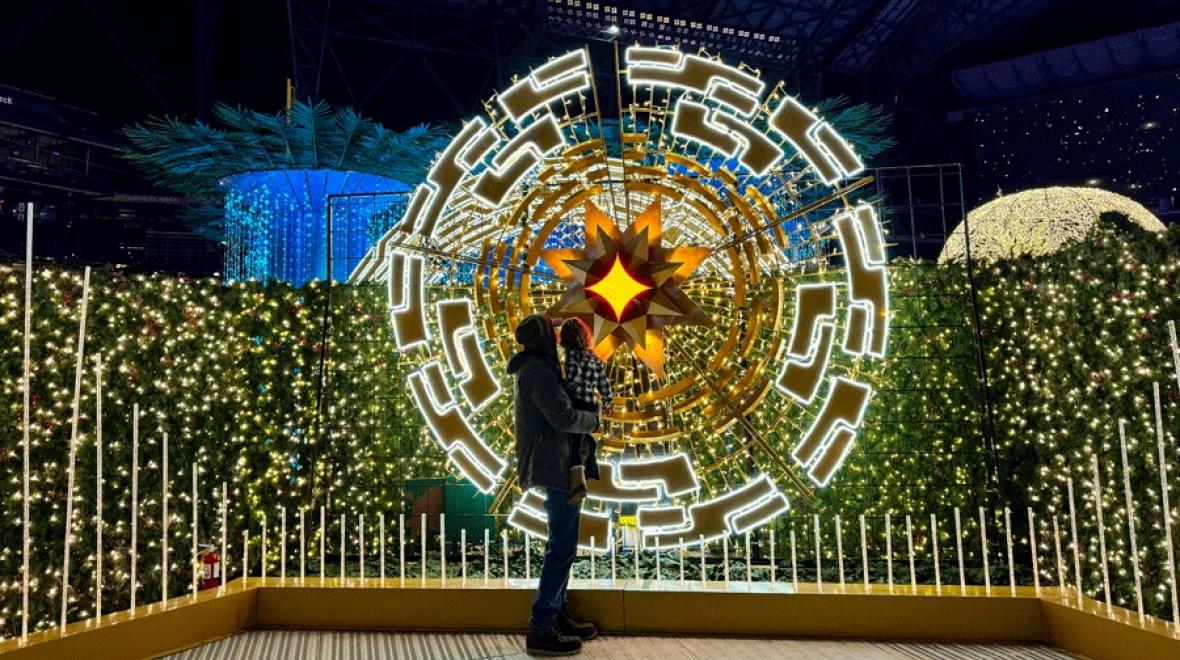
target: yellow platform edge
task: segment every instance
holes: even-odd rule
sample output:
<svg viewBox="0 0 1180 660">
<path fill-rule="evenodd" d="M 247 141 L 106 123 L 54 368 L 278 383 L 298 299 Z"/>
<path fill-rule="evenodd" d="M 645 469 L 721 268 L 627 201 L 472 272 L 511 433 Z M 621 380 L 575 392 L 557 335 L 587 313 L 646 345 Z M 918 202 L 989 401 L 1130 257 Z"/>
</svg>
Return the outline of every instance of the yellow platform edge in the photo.
<svg viewBox="0 0 1180 660">
<path fill-rule="evenodd" d="M 1107 617 L 1105 605 L 1084 597 L 1079 605 L 1074 595 L 1056 589 L 957 587 L 826 586 L 755 583 L 699 583 L 574 580 L 570 592 L 571 606 L 580 616 L 597 622 L 604 632 L 622 634 L 678 634 L 958 641 L 1043 642 L 1090 658 L 1130 660 L 1180 660 L 1180 635 L 1170 623 L 1117 608 Z M 0 655 L 7 659 L 126 657 L 158 657 L 249 629 L 260 628 L 450 631 L 523 631 L 536 582 L 494 580 L 486 586 L 479 580 L 441 584 L 439 580 L 361 580 L 252 578 L 202 593 L 69 625 L 64 629 L 34 633 L 23 646 L 18 638 L 0 642 Z"/>
</svg>

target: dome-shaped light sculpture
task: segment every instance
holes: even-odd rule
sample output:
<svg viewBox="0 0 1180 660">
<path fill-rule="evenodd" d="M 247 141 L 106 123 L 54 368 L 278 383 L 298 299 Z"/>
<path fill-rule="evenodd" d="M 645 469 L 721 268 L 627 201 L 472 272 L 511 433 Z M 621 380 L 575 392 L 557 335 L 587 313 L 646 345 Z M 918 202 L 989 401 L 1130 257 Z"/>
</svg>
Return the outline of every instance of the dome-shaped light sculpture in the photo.
<svg viewBox="0 0 1180 660">
<path fill-rule="evenodd" d="M 277 278 L 298 286 L 315 279 L 345 279 L 374 240 L 388 230 L 403 212 L 410 187 L 404 182 L 419 182 L 434 153 L 450 141 L 446 131 L 425 124 L 397 132 L 361 116 L 352 109 L 295 101 L 285 110 L 271 114 L 219 104 L 214 108 L 214 125 L 153 118 L 123 130 L 134 146 L 127 157 L 157 182 L 211 208 L 224 205 L 223 222 L 211 221 L 199 231 L 226 244 L 225 278 L 229 280 Z M 348 195 L 348 203 L 333 204 Z"/>
<path fill-rule="evenodd" d="M 973 260 L 992 261 L 1023 256 L 1043 256 L 1056 253 L 1080 242 L 1087 236 L 1102 214 L 1111 211 L 1123 214 L 1132 222 L 1151 232 L 1161 233 L 1166 230 L 1161 221 L 1142 205 L 1122 195 L 1101 189 L 1082 187 L 1047 187 L 1027 190 L 997 198 L 971 211 L 965 224 L 970 227 L 970 251 Z M 939 257 L 939 263 L 962 261 L 965 257 L 964 224 L 959 224 L 949 237 Z"/>
</svg>

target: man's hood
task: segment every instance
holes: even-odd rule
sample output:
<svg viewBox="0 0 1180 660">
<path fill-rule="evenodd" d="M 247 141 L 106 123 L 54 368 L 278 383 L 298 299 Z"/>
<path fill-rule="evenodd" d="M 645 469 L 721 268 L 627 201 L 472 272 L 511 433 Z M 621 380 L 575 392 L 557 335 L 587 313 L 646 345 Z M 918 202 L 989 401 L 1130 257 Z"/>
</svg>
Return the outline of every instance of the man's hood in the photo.
<svg viewBox="0 0 1180 660">
<path fill-rule="evenodd" d="M 524 349 L 512 356 L 508 363 L 508 374 L 515 374 L 530 359 L 536 358 L 556 364 L 557 356 L 556 339 L 552 323 L 545 315 L 530 315 L 520 322 L 514 332 L 515 339 Z"/>
</svg>

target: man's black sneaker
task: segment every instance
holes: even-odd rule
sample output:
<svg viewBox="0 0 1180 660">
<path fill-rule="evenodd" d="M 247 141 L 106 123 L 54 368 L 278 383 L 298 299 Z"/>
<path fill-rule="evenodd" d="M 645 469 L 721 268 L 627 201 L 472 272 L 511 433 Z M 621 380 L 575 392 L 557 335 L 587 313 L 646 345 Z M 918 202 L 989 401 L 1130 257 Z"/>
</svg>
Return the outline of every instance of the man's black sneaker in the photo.
<svg viewBox="0 0 1180 660">
<path fill-rule="evenodd" d="M 526 651 L 531 655 L 548 657 L 574 655 L 581 651 L 582 643 L 579 637 L 563 635 L 558 626 L 555 624 L 546 629 L 530 629 L 526 639 Z"/>
<path fill-rule="evenodd" d="M 588 641 L 597 637 L 598 633 L 596 626 L 590 622 L 583 622 L 572 619 L 564 609 L 557 619 L 557 624 L 559 629 L 562 634 L 579 638 L 582 641 Z"/>
</svg>

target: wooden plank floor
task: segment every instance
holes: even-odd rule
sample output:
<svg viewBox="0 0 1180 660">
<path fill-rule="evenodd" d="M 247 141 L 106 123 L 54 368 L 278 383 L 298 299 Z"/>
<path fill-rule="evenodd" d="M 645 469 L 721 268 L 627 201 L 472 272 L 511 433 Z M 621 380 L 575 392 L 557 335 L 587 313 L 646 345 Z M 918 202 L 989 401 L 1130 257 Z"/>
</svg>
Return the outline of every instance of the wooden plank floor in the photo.
<svg viewBox="0 0 1180 660">
<path fill-rule="evenodd" d="M 585 644 L 582 658 L 609 660 L 716 660 L 722 658 L 806 658 L 810 660 L 870 660 L 883 659 L 979 660 L 993 658 L 1031 660 L 1064 660 L 1077 657 L 1046 646 L 1017 644 L 883 642 L 838 640 L 633 636 L 608 636 Z M 384 660 L 392 658 L 422 660 L 524 659 L 522 635 L 263 630 L 246 632 L 167 657 L 171 660 L 251 660 L 255 658 L 280 659 Z"/>
</svg>

